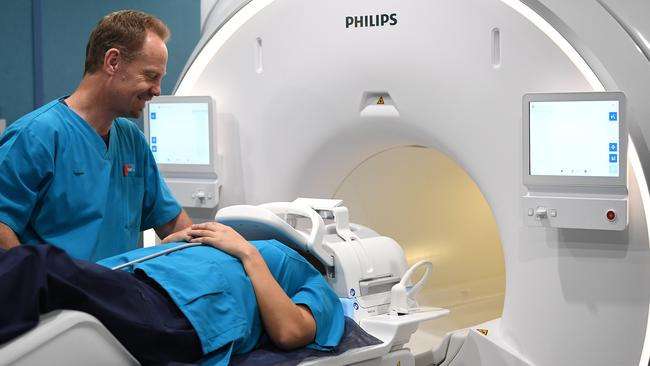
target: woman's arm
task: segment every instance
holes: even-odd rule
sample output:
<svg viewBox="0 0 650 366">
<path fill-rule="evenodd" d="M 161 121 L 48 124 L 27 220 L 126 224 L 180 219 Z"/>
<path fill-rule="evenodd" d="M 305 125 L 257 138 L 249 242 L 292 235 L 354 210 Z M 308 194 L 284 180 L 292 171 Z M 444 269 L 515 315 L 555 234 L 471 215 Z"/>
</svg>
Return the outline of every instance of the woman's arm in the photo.
<svg viewBox="0 0 650 366">
<path fill-rule="evenodd" d="M 241 262 L 253 286 L 259 307 L 262 320 L 266 330 L 274 344 L 281 349 L 290 349 L 303 346 L 312 342 L 316 333 L 316 323 L 310 311 L 306 306 L 294 304 L 277 282 L 269 270 L 259 251 L 232 228 L 215 222 L 192 225 L 189 235 L 195 237 L 190 241 L 209 244 L 238 258 Z"/>
</svg>

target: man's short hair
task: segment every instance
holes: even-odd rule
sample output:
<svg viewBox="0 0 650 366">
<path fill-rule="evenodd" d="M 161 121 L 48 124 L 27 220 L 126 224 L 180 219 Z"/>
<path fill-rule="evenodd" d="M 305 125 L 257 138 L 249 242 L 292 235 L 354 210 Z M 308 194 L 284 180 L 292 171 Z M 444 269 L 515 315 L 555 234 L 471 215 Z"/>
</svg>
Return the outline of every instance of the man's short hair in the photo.
<svg viewBox="0 0 650 366">
<path fill-rule="evenodd" d="M 102 67 L 106 51 L 112 48 L 118 49 L 123 57 L 129 62 L 135 59 L 138 54 L 141 50 L 148 30 L 156 34 L 166 43 L 170 36 L 170 31 L 166 25 L 159 19 L 143 12 L 131 10 L 122 10 L 104 16 L 98 23 L 96 27 L 91 34 L 86 49 L 86 57 L 84 74 L 90 74 L 96 72 Z"/>
</svg>

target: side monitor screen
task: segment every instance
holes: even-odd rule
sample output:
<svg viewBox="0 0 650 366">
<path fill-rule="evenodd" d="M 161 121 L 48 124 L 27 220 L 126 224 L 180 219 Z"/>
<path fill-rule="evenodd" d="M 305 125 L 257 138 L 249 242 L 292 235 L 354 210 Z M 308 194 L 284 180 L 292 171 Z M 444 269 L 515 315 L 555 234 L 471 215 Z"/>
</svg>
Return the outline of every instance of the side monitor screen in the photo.
<svg viewBox="0 0 650 366">
<path fill-rule="evenodd" d="M 145 119 L 145 131 L 151 151 L 161 171 L 169 173 L 210 173 L 213 169 L 214 151 L 213 137 L 212 102 L 210 97 L 162 96 L 153 99 L 147 103 Z"/>
<path fill-rule="evenodd" d="M 525 168 L 529 183 L 583 185 L 617 185 L 624 181 L 625 176 L 627 137 L 624 120 L 624 97 L 622 93 L 598 93 L 534 94 L 527 94 L 524 98 L 524 137 L 526 161 Z"/>
<path fill-rule="evenodd" d="M 151 103 L 149 107 L 150 129 L 149 143 L 156 162 L 160 164 L 191 164 L 206 165 L 210 163 L 209 135 L 209 112 L 207 103 Z"/>
<path fill-rule="evenodd" d="M 620 173 L 619 157 L 619 103 L 614 99 L 604 101 L 566 101 L 530 102 L 530 171 L 531 175 L 564 176 L 585 176 L 618 177 Z"/>
</svg>

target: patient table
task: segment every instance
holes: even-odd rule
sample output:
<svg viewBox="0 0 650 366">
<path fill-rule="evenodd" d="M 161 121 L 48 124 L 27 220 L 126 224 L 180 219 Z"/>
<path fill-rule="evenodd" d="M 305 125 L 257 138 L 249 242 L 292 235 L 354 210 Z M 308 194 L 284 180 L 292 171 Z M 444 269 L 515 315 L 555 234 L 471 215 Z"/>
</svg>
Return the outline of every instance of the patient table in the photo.
<svg viewBox="0 0 650 366">
<path fill-rule="evenodd" d="M 326 267 L 328 282 L 340 298 L 350 322 L 358 324 L 366 332 L 379 340 L 372 345 L 351 349 L 337 355 L 305 359 L 300 365 L 345 365 L 359 363 L 377 365 L 414 365 L 413 354 L 404 347 L 421 322 L 447 315 L 447 309 L 418 307 L 415 297 L 431 273 L 431 262 L 419 262 L 409 269 L 400 246 L 390 238 L 380 236 L 368 228 L 348 223 L 348 210 L 337 201 L 300 199 L 293 202 L 280 202 L 254 206 L 242 205 L 223 208 L 216 215 L 215 220 L 231 226 L 249 240 L 276 239 L 298 250 L 312 254 Z M 49 364 L 82 365 L 137 365 L 138 363 L 98 320 L 87 314 L 78 311 L 62 310 L 45 314 L 36 328 L 5 344 L 0 346 L 0 365 L 26 365 Z M 421 267 L 426 268 L 420 282 L 411 287 L 411 276 Z M 326 226 L 323 217 L 333 222 Z"/>
</svg>

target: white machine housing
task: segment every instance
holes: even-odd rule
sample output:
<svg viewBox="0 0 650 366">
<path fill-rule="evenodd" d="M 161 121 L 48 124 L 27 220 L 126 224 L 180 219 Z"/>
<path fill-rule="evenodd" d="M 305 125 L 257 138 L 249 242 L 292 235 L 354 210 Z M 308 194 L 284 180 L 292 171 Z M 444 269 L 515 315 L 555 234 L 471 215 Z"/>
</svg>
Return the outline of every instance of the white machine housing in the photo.
<svg viewBox="0 0 650 366">
<path fill-rule="evenodd" d="M 353 170 L 371 156 L 395 147 L 418 146 L 438 150 L 458 164 L 476 183 L 496 219 L 505 261 L 505 296 L 502 316 L 485 324 L 489 335 L 471 333 L 452 365 L 648 365 L 650 345 L 646 345 L 650 299 L 650 253 L 648 223 L 650 199 L 646 177 L 650 176 L 650 104 L 646 102 L 650 91 L 650 4 L 644 1 L 584 0 L 500 0 L 388 1 L 243 0 L 219 1 L 204 23 L 206 29 L 176 89 L 176 95 L 211 95 L 218 104 L 219 153 L 223 158 L 221 205 L 251 204 L 305 197 L 333 197 L 339 186 Z M 526 93 L 586 92 L 618 90 L 626 93 L 629 129 L 628 226 L 622 231 L 527 226 L 521 197 L 527 193 L 522 181 L 521 98 Z M 396 212 L 406 218 L 412 213 Z"/>
</svg>

